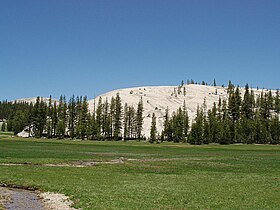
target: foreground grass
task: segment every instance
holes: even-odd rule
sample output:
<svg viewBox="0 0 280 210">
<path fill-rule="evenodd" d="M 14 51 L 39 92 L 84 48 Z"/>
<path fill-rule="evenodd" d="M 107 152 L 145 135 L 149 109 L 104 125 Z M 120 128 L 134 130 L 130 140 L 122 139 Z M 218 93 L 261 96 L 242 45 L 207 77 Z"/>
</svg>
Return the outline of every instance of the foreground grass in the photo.
<svg viewBox="0 0 280 210">
<path fill-rule="evenodd" d="M 4 137 L 0 135 L 0 163 L 30 163 L 34 164 L 57 163 L 69 163 L 79 160 L 107 161 L 123 157 L 126 161 L 122 164 L 100 164 L 93 167 L 78 168 L 74 167 L 49 167 L 42 165 L 6 166 L 0 164 L 0 182 L 29 186 L 34 186 L 44 191 L 49 191 L 63 193 L 69 196 L 76 202 L 75 206 L 84 209 L 280 209 L 280 146 L 260 145 L 230 145 L 226 146 L 216 145 L 193 146 L 181 144 L 164 143 L 157 145 L 141 142 L 99 142 L 77 141 L 45 140 L 25 140 L 13 137 Z"/>
</svg>

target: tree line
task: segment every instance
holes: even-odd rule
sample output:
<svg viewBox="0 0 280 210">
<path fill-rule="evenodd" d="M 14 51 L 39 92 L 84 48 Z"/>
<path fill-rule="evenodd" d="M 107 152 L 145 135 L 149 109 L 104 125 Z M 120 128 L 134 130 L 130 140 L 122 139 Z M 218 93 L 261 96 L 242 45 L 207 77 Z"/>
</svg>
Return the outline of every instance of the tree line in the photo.
<svg viewBox="0 0 280 210">
<path fill-rule="evenodd" d="M 274 94 L 270 91 L 263 91 L 260 95 L 256 95 L 253 90 L 249 88 L 248 83 L 245 87 L 245 93 L 241 97 L 240 88 L 234 86 L 230 81 L 227 88 L 228 100 L 219 99 L 218 103 L 214 103 L 212 107 L 207 110 L 206 101 L 201 105 L 197 107 L 197 111 L 195 119 L 191 122 L 188 115 L 186 102 L 173 113 L 170 114 L 168 107 L 165 109 L 163 131 L 161 133 L 157 132 L 156 117 L 153 112 L 149 140 L 151 142 L 169 141 L 178 142 L 187 142 L 193 144 L 206 144 L 210 143 L 231 144 L 235 143 L 280 144 L 280 123 L 279 119 L 280 111 L 280 107 L 279 90 Z M 24 130 L 31 136 L 64 139 L 62 138 L 98 140 L 140 140 L 146 138 L 142 135 L 143 125 L 143 102 L 141 97 L 136 107 L 122 103 L 120 96 L 117 94 L 109 100 L 106 98 L 105 100 L 100 97 L 94 104 L 93 112 L 89 112 L 89 105 L 87 101 L 87 97 L 78 97 L 72 96 L 67 103 L 65 96 L 61 96 L 58 101 L 51 98 L 46 102 L 38 96 L 35 103 L 17 102 L 0 101 L 0 119 L 7 119 L 6 123 L 2 123 L 2 130 L 7 130 L 12 131 L 16 134 Z"/>
<path fill-rule="evenodd" d="M 259 144 L 280 144 L 280 120 L 279 122 L 280 106 L 279 91 L 277 90 L 274 97 L 271 91 L 266 92 L 262 92 L 259 96 L 255 97 L 254 91 L 249 89 L 248 83 L 246 86 L 244 96 L 241 98 L 240 88 L 234 86 L 230 81 L 227 89 L 228 95 L 228 100 L 221 100 L 220 97 L 218 104 L 214 103 L 212 108 L 206 111 L 206 102 L 205 100 L 202 106 L 198 106 L 196 116 L 193 122 L 189 125 L 188 116 L 186 110 L 186 104 L 184 103 L 183 108 L 179 108 L 175 114 L 174 112 L 171 118 L 169 115 L 169 110 L 166 108 L 164 127 L 159 140 L 163 141 L 184 142 L 200 145 L 200 144 L 217 143 L 223 144 L 244 143 L 250 144 L 254 143 Z"/>
<path fill-rule="evenodd" d="M 12 131 L 16 134 L 24 130 L 30 135 L 38 138 L 43 137 L 64 139 L 62 138 L 98 140 L 144 139 L 141 134 L 143 127 L 143 103 L 141 98 L 135 111 L 134 107 L 125 104 L 123 108 L 119 94 L 116 94 L 109 103 L 107 98 L 104 102 L 100 96 L 97 104 L 94 103 L 94 111 L 90 113 L 87 97 L 78 97 L 72 96 L 67 103 L 65 96 L 61 96 L 58 102 L 50 97 L 48 104 L 41 97 L 37 97 L 35 104 L 23 102 L 19 103 L 15 102 L 15 103 L 5 101 L 0 103 L 0 119 L 7 119 L 7 130 Z"/>
</svg>

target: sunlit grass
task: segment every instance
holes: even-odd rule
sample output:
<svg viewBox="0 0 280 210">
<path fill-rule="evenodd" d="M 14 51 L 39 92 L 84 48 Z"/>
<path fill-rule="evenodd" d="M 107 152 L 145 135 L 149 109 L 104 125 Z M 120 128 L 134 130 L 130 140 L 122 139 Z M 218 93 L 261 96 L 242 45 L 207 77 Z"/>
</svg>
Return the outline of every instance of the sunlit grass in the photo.
<svg viewBox="0 0 280 210">
<path fill-rule="evenodd" d="M 185 144 L 177 144 L 169 143 L 153 144 L 142 142 L 101 142 L 58 140 L 24 139 L 6 137 L 0 140 L 0 163 L 28 163 L 24 165 L 11 166 L 7 165 L 0 165 L 0 182 L 37 187 L 42 190 L 63 193 L 70 196 L 76 203 L 76 207 L 87 209 L 279 209 L 280 203 L 280 151 L 279 146 L 263 145 L 230 145 L 226 146 L 214 145 L 193 146 Z M 43 166 L 48 163 L 72 163 L 78 160 L 91 161 L 109 161 L 122 158 L 123 162 L 112 164 L 98 164 L 92 167 L 55 167 Z"/>
</svg>

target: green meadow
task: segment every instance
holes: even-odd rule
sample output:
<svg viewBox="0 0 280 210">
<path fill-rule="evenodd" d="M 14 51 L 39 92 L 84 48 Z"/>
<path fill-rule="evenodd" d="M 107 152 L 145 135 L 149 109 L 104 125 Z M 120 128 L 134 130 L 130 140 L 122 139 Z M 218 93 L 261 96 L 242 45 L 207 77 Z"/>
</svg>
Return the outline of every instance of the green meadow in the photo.
<svg viewBox="0 0 280 210">
<path fill-rule="evenodd" d="M 85 209 L 280 209 L 280 147 L 276 145 L 208 145 L 195 146 L 186 144 L 163 143 L 157 144 L 152 144 L 144 142 L 111 142 L 34 139 L 23 139 L 2 133 L 0 137 L 0 183 L 34 187 L 42 191 L 48 191 L 62 193 L 68 195 L 75 203 L 74 207 Z M 94 162 L 94 166 L 77 167 L 84 162 Z"/>
</svg>

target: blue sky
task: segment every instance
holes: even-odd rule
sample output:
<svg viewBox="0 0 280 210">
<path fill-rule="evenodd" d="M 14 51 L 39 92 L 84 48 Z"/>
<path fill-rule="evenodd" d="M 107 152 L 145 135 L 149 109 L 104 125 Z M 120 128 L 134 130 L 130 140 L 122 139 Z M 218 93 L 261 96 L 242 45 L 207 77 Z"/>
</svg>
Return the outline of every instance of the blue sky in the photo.
<svg viewBox="0 0 280 210">
<path fill-rule="evenodd" d="M 214 77 L 219 85 L 227 84 L 229 79 L 235 84 L 244 86 L 247 82 L 254 87 L 278 89 L 280 84 L 280 0 L 144 0 L 0 0 L 0 100 L 39 96 L 52 96 L 57 98 L 60 94 L 64 94 L 68 97 L 73 94 L 78 95 L 86 95 L 90 98 L 111 90 L 127 87 L 150 85 L 177 85 L 182 80 L 192 79 L 212 83 Z"/>
</svg>

